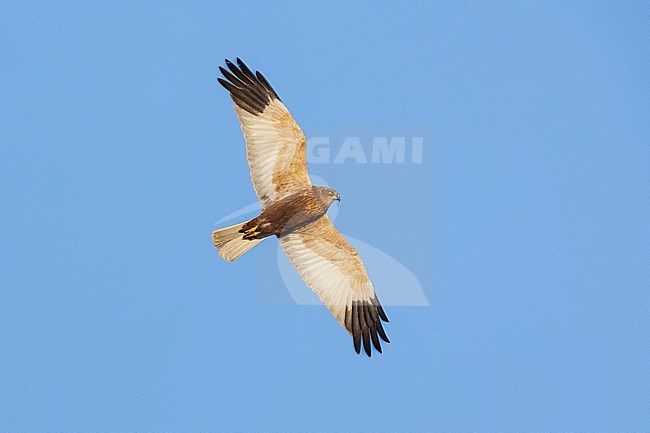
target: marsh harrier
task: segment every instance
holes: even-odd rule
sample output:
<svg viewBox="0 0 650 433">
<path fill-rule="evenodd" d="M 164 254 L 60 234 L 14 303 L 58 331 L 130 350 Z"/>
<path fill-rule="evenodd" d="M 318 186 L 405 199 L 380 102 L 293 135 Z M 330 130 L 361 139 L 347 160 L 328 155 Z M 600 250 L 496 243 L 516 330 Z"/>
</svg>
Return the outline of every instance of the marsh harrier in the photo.
<svg viewBox="0 0 650 433">
<path fill-rule="evenodd" d="M 253 185 L 262 207 L 260 215 L 248 221 L 214 231 L 212 237 L 215 246 L 219 251 L 219 256 L 230 262 L 236 259 L 267 237 L 276 236 L 288 257 L 303 279 L 352 337 L 355 351 L 360 354 L 362 343 L 366 354 L 371 357 L 371 344 L 381 353 L 380 339 L 389 342 L 381 323 L 388 320 L 374 290 L 363 263 L 357 252 L 337 230 L 326 214 L 333 201 L 340 201 L 340 195 L 334 189 L 312 185 L 307 170 L 305 136 L 273 88 L 260 72 L 254 73 L 238 58 L 235 64 L 226 59 L 227 68 L 219 67 L 225 79 L 218 78 L 219 83 L 229 91 L 245 137 L 247 158 Z"/>
</svg>

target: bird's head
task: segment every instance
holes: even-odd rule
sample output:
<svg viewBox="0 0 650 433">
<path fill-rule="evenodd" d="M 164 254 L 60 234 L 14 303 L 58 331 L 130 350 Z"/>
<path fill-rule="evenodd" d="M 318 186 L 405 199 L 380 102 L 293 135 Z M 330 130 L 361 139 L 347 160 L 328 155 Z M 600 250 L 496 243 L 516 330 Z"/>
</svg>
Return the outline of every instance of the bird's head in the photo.
<svg viewBox="0 0 650 433">
<path fill-rule="evenodd" d="M 340 196 L 338 192 L 333 189 L 326 187 L 314 187 L 314 191 L 324 204 L 329 207 L 334 201 L 340 201 Z"/>
</svg>

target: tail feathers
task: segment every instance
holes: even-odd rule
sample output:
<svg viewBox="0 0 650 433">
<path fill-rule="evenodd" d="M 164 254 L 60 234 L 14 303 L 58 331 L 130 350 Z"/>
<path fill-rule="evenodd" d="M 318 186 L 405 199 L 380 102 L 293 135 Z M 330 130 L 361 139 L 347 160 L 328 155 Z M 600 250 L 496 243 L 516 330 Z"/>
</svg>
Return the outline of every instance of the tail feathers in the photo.
<svg viewBox="0 0 650 433">
<path fill-rule="evenodd" d="M 230 262 L 238 258 L 264 239 L 253 239 L 251 240 L 243 239 L 243 234 L 238 231 L 247 223 L 243 222 L 235 225 L 216 230 L 212 234 L 212 239 L 215 246 L 219 251 L 219 256 Z"/>
</svg>

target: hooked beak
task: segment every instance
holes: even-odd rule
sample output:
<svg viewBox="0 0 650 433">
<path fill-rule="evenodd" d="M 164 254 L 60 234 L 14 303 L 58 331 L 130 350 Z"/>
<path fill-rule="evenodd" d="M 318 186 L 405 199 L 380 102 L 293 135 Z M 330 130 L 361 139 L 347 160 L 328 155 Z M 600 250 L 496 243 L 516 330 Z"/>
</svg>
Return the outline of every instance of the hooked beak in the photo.
<svg viewBox="0 0 650 433">
<path fill-rule="evenodd" d="M 336 200 L 340 202 L 341 200 L 340 196 L 338 193 L 335 199 Z"/>
</svg>

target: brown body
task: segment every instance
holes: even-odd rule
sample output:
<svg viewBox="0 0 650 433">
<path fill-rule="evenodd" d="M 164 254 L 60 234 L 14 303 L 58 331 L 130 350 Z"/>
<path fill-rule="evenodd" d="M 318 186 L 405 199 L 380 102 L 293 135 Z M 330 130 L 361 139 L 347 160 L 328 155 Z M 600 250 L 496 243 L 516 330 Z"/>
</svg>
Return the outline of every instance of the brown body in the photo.
<svg viewBox="0 0 650 433">
<path fill-rule="evenodd" d="M 313 186 L 314 187 L 297 192 L 266 207 L 259 216 L 247 222 L 239 231 L 244 234 L 243 238 L 248 240 L 259 239 L 274 235 L 280 237 L 301 228 L 325 215 L 329 207 L 334 200 L 341 200 L 337 192 L 329 188 Z"/>
</svg>

